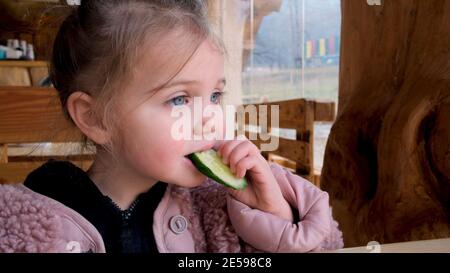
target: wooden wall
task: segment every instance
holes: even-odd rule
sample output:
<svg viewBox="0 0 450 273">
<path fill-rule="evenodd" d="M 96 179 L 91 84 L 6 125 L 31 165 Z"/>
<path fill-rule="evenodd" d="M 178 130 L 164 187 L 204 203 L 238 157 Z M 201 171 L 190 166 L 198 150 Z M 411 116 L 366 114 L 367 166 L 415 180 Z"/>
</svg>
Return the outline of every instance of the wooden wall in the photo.
<svg viewBox="0 0 450 273">
<path fill-rule="evenodd" d="M 384 243 L 445 237 L 450 237 L 450 46 L 450 0 L 436 0 L 416 1 L 412 0 L 382 1 L 382 6 L 369 6 L 366 0 L 342 0 L 343 21 L 339 101 L 338 115 L 327 144 L 321 183 L 323 189 L 329 192 L 335 218 L 340 222 L 346 246 L 366 245 L 370 241 L 375 240 Z"/>
</svg>

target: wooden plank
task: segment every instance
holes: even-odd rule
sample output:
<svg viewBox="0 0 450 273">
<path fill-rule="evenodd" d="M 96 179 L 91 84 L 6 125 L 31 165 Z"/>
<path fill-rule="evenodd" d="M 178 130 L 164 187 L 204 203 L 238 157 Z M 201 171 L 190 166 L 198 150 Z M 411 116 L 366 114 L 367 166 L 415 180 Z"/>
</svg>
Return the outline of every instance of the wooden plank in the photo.
<svg viewBox="0 0 450 273">
<path fill-rule="evenodd" d="M 282 157 L 272 153 L 269 153 L 268 156 L 268 161 L 271 162 L 276 163 L 293 172 L 297 171 L 296 170 L 296 163 L 293 161 L 284 157 Z"/>
<path fill-rule="evenodd" d="M 0 86 L 21 86 L 25 87 L 27 86 L 31 86 L 31 81 L 28 69 L 25 67 L 1 67 L 0 65 Z"/>
<path fill-rule="evenodd" d="M 262 108 L 261 110 L 260 105 L 256 105 L 250 104 L 252 105 L 247 105 L 238 107 L 236 110 L 236 121 L 238 126 L 238 130 L 244 130 L 243 128 L 248 125 L 253 126 L 263 125 L 267 127 L 271 127 L 270 123 L 271 119 L 270 118 L 271 108 L 269 107 L 266 108 L 266 124 L 260 124 L 260 123 L 259 119 L 262 113 Z"/>
<path fill-rule="evenodd" d="M 6 144 L 0 144 L 0 164 L 3 164 L 8 162 L 8 148 Z"/>
<path fill-rule="evenodd" d="M 268 106 L 268 113 L 270 114 L 270 107 L 275 106 L 279 107 L 279 128 L 297 129 L 301 131 L 311 130 L 313 125 L 315 114 L 315 102 L 303 99 L 296 99 L 294 100 L 282 101 L 269 103 L 253 104 L 258 110 L 259 105 L 260 106 L 264 105 Z M 247 121 L 246 124 L 256 125 L 249 121 Z M 270 121 L 270 116 L 269 114 L 268 121 Z M 270 127 L 275 127 L 270 124 L 269 124 Z"/>
<path fill-rule="evenodd" d="M 336 104 L 333 102 L 323 102 L 315 101 L 314 110 L 315 111 L 314 116 L 314 121 L 321 122 L 332 122 L 335 120 L 336 114 Z"/>
<path fill-rule="evenodd" d="M 5 164 L 0 164 L 0 184 L 11 183 L 23 183 L 23 182 L 28 174 L 39 167 L 47 161 L 34 161 L 32 162 L 12 162 Z M 92 161 L 72 161 L 75 165 L 86 171 L 87 171 L 92 164 Z"/>
<path fill-rule="evenodd" d="M 308 167 L 303 169 L 309 177 L 306 178 L 314 183 L 314 176 L 313 172 L 314 168 L 314 131 L 315 109 L 316 103 L 313 101 L 307 101 L 305 105 L 305 118 L 304 116 L 305 124 L 305 131 L 313 132 L 309 134 L 309 139 L 305 136 L 302 140 L 306 142 L 305 149 L 304 147 L 305 154 L 304 158 L 305 158 L 304 164 Z M 296 168 L 302 167 L 301 165 Z"/>
<path fill-rule="evenodd" d="M 95 154 L 96 150 L 94 146 L 88 145 L 86 148 L 83 143 L 28 143 L 24 144 L 8 144 L 8 157 L 11 161 L 14 156 L 14 158 L 21 157 L 26 157 L 47 156 L 65 156 L 78 155 Z"/>
<path fill-rule="evenodd" d="M 366 246 L 350 248 L 346 248 L 332 251 L 328 251 L 328 253 L 371 253 L 411 253 L 450 253 L 450 238 L 443 238 L 445 239 L 422 240 L 388 244 L 382 244 L 378 246 L 370 245 L 372 246 Z"/>
<path fill-rule="evenodd" d="M 0 143 L 19 143 L 52 142 L 81 142 L 82 136 L 78 129 L 64 117 L 56 90 L 49 88 L 37 88 L 31 87 L 27 88 L 19 87 L 0 87 L 0 121 Z"/>
<path fill-rule="evenodd" d="M 40 82 L 46 77 L 48 76 L 48 68 L 46 67 L 31 67 L 30 69 L 29 67 L 30 79 L 31 77 L 32 86 L 38 87 Z"/>
<path fill-rule="evenodd" d="M 314 177 L 312 173 L 314 156 L 313 148 L 314 142 L 314 123 L 316 116 L 323 120 L 334 118 L 331 114 L 333 110 L 333 103 L 317 103 L 313 101 L 302 99 L 295 100 L 256 104 L 250 105 L 254 106 L 257 114 L 253 121 L 246 117 L 245 124 L 256 126 L 259 121 L 258 117 L 259 111 L 257 111 L 259 107 L 264 105 L 268 107 L 268 122 L 271 118 L 270 112 L 270 107 L 277 105 L 279 108 L 279 125 L 275 126 L 269 122 L 268 126 L 269 130 L 273 128 L 284 128 L 296 130 L 296 136 L 297 140 L 292 140 L 281 138 L 278 139 L 280 145 L 276 151 L 270 151 L 270 153 L 289 159 L 296 163 L 295 171 L 314 183 Z M 269 141 L 265 141 L 250 139 L 261 149 L 261 143 L 269 143 Z M 238 121 L 243 115 L 242 107 L 237 114 Z M 249 137 L 250 133 L 246 132 L 246 136 Z M 242 124 L 239 128 L 242 130 Z"/>
<path fill-rule="evenodd" d="M 0 61 L 0 67 L 46 67 L 48 66 L 48 62 L 44 61 L 31 61 L 11 60 L 7 60 L 5 61 Z"/>
<path fill-rule="evenodd" d="M 282 157 L 272 153 L 268 153 L 268 161 L 271 162 L 279 164 L 279 165 L 295 174 L 296 174 L 306 179 L 319 188 L 320 184 L 320 176 L 314 175 L 312 175 L 300 167 L 298 167 L 299 164 L 294 161 L 288 159 L 284 157 Z"/>
<path fill-rule="evenodd" d="M 8 159 L 8 163 L 17 162 L 45 162 L 51 159 L 62 161 L 75 161 L 73 162 L 82 161 L 92 161 L 95 155 L 91 154 L 72 154 L 74 155 L 69 155 L 65 156 L 61 155 L 39 156 L 17 156 L 11 157 L 11 155 Z"/>
<path fill-rule="evenodd" d="M 278 138 L 279 144 L 278 149 L 274 151 L 270 151 L 269 153 L 283 157 L 293 161 L 297 164 L 297 170 L 310 173 L 312 169 L 312 162 L 310 150 L 312 150 L 310 144 L 300 141 Z M 259 139 L 251 141 L 260 149 L 262 143 L 269 143 L 269 141 L 262 141 Z"/>
<path fill-rule="evenodd" d="M 310 144 L 304 142 L 286 139 L 280 138 L 279 141 L 279 148 L 273 153 L 280 156 L 288 158 L 296 162 L 306 166 L 311 166 L 312 161 L 310 155 L 309 150 L 312 150 Z"/>
<path fill-rule="evenodd" d="M 319 174 L 314 174 L 313 177 L 313 181 L 312 179 L 313 184 L 319 188 L 320 188 L 320 174 L 318 175 Z"/>
</svg>

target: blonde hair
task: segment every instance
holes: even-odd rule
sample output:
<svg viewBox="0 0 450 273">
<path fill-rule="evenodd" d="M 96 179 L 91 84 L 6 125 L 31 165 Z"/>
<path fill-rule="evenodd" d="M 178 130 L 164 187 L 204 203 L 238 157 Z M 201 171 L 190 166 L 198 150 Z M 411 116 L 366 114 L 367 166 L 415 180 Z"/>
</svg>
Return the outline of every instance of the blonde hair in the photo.
<svg viewBox="0 0 450 273">
<path fill-rule="evenodd" d="M 207 8 L 204 2 L 199 0 L 82 0 L 80 6 L 74 10 L 63 22 L 58 32 L 54 43 L 50 69 L 51 81 L 59 93 L 61 103 L 67 117 L 71 119 L 66 106 L 69 96 L 76 91 L 82 91 L 94 97 L 97 103 L 94 112 L 105 124 L 108 129 L 113 130 L 117 127 L 114 111 L 115 106 L 114 97 L 134 74 L 134 66 L 139 62 L 139 51 L 145 45 L 149 46 L 153 45 L 170 33 L 179 32 L 183 39 L 178 45 L 180 52 L 180 62 L 176 70 L 161 88 L 177 75 L 205 39 L 211 39 L 220 49 L 225 50 L 220 40 L 211 30 L 206 13 Z"/>
</svg>

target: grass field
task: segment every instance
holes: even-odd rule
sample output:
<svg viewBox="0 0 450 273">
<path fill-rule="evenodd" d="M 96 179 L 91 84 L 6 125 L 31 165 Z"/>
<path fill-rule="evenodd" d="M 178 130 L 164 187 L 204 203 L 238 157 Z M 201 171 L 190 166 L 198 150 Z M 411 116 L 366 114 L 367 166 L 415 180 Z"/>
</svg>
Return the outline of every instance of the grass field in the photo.
<svg viewBox="0 0 450 273">
<path fill-rule="evenodd" d="M 302 71 L 297 69 L 274 70 L 264 69 L 256 69 L 249 71 L 243 73 L 243 95 L 244 103 L 257 103 L 265 99 L 269 101 L 278 101 L 294 99 L 302 97 L 312 99 L 337 101 L 338 95 L 338 88 L 339 66 L 327 66 L 329 67 L 307 68 L 304 75 L 304 94 L 302 91 Z"/>
</svg>

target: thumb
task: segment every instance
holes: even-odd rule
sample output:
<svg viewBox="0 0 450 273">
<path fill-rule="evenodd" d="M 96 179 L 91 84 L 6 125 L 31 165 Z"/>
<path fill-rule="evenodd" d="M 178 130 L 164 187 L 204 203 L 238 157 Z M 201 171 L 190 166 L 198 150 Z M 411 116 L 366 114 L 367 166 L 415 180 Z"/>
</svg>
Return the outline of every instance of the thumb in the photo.
<svg viewBox="0 0 450 273">
<path fill-rule="evenodd" d="M 223 144 L 224 144 L 224 140 L 216 140 L 215 145 L 213 147 L 214 150 L 218 151 Z"/>
<path fill-rule="evenodd" d="M 237 194 L 238 196 L 239 191 L 231 188 L 226 187 L 227 192 L 232 196 L 236 198 Z"/>
</svg>

